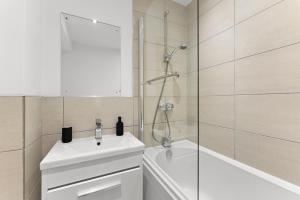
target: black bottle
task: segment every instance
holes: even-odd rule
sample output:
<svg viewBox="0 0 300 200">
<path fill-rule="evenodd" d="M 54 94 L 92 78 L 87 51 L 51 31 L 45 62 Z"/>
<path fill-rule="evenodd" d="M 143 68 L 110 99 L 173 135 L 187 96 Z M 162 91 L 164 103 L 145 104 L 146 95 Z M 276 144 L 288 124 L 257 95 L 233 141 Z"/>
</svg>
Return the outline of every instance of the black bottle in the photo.
<svg viewBox="0 0 300 200">
<path fill-rule="evenodd" d="M 124 126 L 122 120 L 121 122 L 121 118 L 119 115 L 118 120 L 118 122 L 116 124 L 116 135 L 118 136 L 122 136 L 124 133 Z"/>
</svg>

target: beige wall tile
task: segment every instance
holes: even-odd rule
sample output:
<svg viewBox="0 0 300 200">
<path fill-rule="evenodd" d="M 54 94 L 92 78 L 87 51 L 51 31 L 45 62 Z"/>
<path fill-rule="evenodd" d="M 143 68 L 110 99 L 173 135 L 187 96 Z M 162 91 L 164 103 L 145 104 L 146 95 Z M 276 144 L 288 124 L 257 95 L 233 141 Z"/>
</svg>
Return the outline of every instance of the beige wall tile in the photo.
<svg viewBox="0 0 300 200">
<path fill-rule="evenodd" d="M 198 73 L 196 72 L 192 72 L 187 75 L 187 96 L 191 97 L 195 97 L 198 96 Z"/>
<path fill-rule="evenodd" d="M 255 54 L 276 48 L 295 43 L 300 41 L 300 26 L 299 22 L 300 18 L 300 5 L 298 0 L 288 0 L 290 1 L 285 1 L 263 12 L 240 24 L 236 28 L 236 49 L 237 57 L 239 58 Z"/>
<path fill-rule="evenodd" d="M 29 145 L 37 139 L 41 137 L 42 133 L 42 119 L 41 102 L 42 98 L 40 97 L 25 97 L 25 146 Z"/>
<path fill-rule="evenodd" d="M 161 144 L 157 143 L 154 139 L 153 141 L 152 134 L 152 125 L 150 124 L 145 124 L 144 129 L 144 144 L 147 146 L 145 147 L 157 146 Z M 162 135 L 165 133 L 166 124 L 164 123 L 159 123 L 161 124 L 156 124 L 155 127 L 155 134 Z"/>
<path fill-rule="evenodd" d="M 212 150 L 225 155 L 232 158 L 234 157 L 234 133 L 233 129 L 224 128 L 216 126 L 208 125 L 209 124 L 200 123 L 199 128 L 199 139 L 200 145 L 201 145 Z"/>
<path fill-rule="evenodd" d="M 248 133 L 244 132 L 238 132 L 236 139 L 236 153 L 237 159 L 269 173 L 296 184 L 300 185 L 300 160 L 299 156 L 300 148 L 300 144 L 283 140 L 266 137 L 258 135 L 252 135 Z"/>
<path fill-rule="evenodd" d="M 199 41 L 202 41 L 233 26 L 234 24 L 234 0 L 223 0 L 199 18 Z"/>
<path fill-rule="evenodd" d="M 44 135 L 47 134 L 52 134 L 61 133 L 61 130 L 63 126 L 63 98 L 61 97 L 43 97 L 42 100 L 42 131 Z"/>
<path fill-rule="evenodd" d="M 144 123 L 147 124 L 152 124 L 156 107 L 157 105 L 158 97 L 145 97 L 144 100 Z M 159 111 L 157 115 L 156 123 L 163 122 L 165 121 L 165 117 L 163 112 Z M 164 100 L 164 99 L 165 98 L 161 99 Z"/>
<path fill-rule="evenodd" d="M 186 8 L 186 7 L 172 0 L 166 0 L 165 5 L 165 10 L 169 10 L 168 20 L 172 22 L 176 23 L 180 25 L 185 26 L 187 17 Z"/>
<path fill-rule="evenodd" d="M 186 16 L 186 20 L 189 24 L 192 20 L 193 21 L 197 19 L 197 0 L 192 0 L 190 4 L 187 7 L 185 12 L 187 13 Z"/>
<path fill-rule="evenodd" d="M 146 15 L 144 19 L 144 38 L 146 42 L 158 44 L 163 44 L 163 20 L 159 18 Z M 156 31 L 153 31 L 154 30 Z"/>
<path fill-rule="evenodd" d="M 249 1 L 241 0 L 235 0 L 236 22 L 237 23 L 250 17 L 270 7 L 279 2 L 281 2 L 284 0 L 253 0 Z"/>
<path fill-rule="evenodd" d="M 140 127 L 138 126 L 134 126 L 133 129 L 133 135 L 137 138 L 139 138 Z"/>
<path fill-rule="evenodd" d="M 259 163 L 259 136 L 255 134 L 248 133 L 243 131 L 236 131 L 235 138 L 235 156 L 237 160 L 244 163 L 257 168 Z"/>
<path fill-rule="evenodd" d="M 172 78 L 168 79 L 165 87 L 164 96 L 181 97 L 186 97 L 187 95 L 187 85 L 188 79 L 187 81 L 188 76 L 185 74 L 180 74 L 179 78 Z M 161 90 L 162 84 L 160 84 L 159 91 Z"/>
<path fill-rule="evenodd" d="M 170 121 L 185 121 L 187 118 L 187 97 L 179 96 L 177 97 L 166 97 L 164 102 L 168 102 L 173 104 L 174 106 L 173 110 L 167 112 L 169 120 Z M 163 111 L 158 111 L 161 112 Z"/>
<path fill-rule="evenodd" d="M 219 125 L 224 127 L 233 128 L 234 126 L 234 113 L 233 115 L 234 97 L 232 96 L 207 96 L 205 97 L 200 97 L 199 100 L 199 121 L 201 122 L 205 122 L 211 124 Z"/>
<path fill-rule="evenodd" d="M 25 199 L 29 199 L 32 193 L 40 182 L 41 178 L 40 168 L 39 167 L 39 163 L 41 162 L 42 156 L 42 141 L 41 137 L 27 147 L 25 149 Z"/>
<path fill-rule="evenodd" d="M 69 98 L 64 97 L 64 125 L 73 127 L 74 132 L 79 131 L 95 130 L 95 120 L 99 117 L 102 121 L 104 128 L 111 128 L 115 127 L 116 121 L 118 116 L 122 116 L 123 121 L 125 126 L 133 126 L 133 98 L 119 97 L 113 97 L 95 98 L 91 97 L 77 98 Z"/>
<path fill-rule="evenodd" d="M 235 63 L 231 62 L 222 65 L 202 70 L 199 71 L 199 94 L 200 96 L 207 95 L 226 95 L 233 94 L 234 92 L 234 64 Z"/>
<path fill-rule="evenodd" d="M 198 115 L 198 98 L 196 97 L 188 97 L 187 100 L 187 121 L 190 122 L 197 122 L 198 120 L 197 113 Z"/>
<path fill-rule="evenodd" d="M 134 10 L 142 12 L 147 13 L 147 15 L 150 15 L 162 18 L 162 13 L 164 12 L 165 2 L 164 0 L 133 0 L 133 8 Z"/>
<path fill-rule="evenodd" d="M 188 49 L 184 49 L 186 50 L 178 50 L 174 53 L 172 58 L 169 64 L 169 71 L 176 72 L 178 72 L 182 74 L 186 74 L 187 73 L 188 57 Z M 171 48 L 172 51 L 175 48 Z M 162 53 L 161 57 L 163 55 Z M 163 69 L 165 69 L 164 67 Z"/>
<path fill-rule="evenodd" d="M 234 59 L 234 33 L 233 29 L 230 29 L 204 42 L 199 44 L 199 67 L 202 68 L 210 67 L 216 65 L 231 61 Z"/>
<path fill-rule="evenodd" d="M 0 97 L 0 138 L 1 136 L 0 145 L 0 152 L 3 151 L 13 150 L 20 149 L 23 147 L 23 97 Z"/>
<path fill-rule="evenodd" d="M 29 198 L 29 200 L 40 200 L 41 198 L 41 182 L 37 183 L 36 187 L 34 189 L 31 194 Z"/>
<path fill-rule="evenodd" d="M 187 73 L 194 72 L 196 72 L 198 69 L 198 53 L 197 46 L 191 46 L 193 47 L 188 48 L 187 53 Z"/>
<path fill-rule="evenodd" d="M 181 45 L 182 44 L 186 44 L 187 40 L 187 28 L 184 26 L 180 25 L 176 23 L 170 22 L 168 22 L 168 45 L 173 47 L 177 47 Z"/>
<path fill-rule="evenodd" d="M 300 62 L 299 53 L 300 49 L 300 45 L 298 44 L 287 47 L 243 59 L 236 61 L 236 91 L 238 94 L 242 93 L 246 94 L 269 93 L 294 92 L 300 92 L 300 67 L 299 69 Z"/>
<path fill-rule="evenodd" d="M 139 122 L 140 117 L 139 106 L 139 99 L 140 98 L 136 97 L 132 100 L 134 101 L 133 107 L 134 111 L 133 115 L 134 113 L 134 123 L 132 124 L 137 125 L 138 125 L 140 121 Z"/>
<path fill-rule="evenodd" d="M 7 200 L 23 200 L 23 150 L 20 150 L 16 151 L 4 152 L 0 153 L 0 164 L 1 162 L 0 169 L 0 199 Z"/>
<path fill-rule="evenodd" d="M 242 95 L 236 97 L 236 126 L 238 130 L 243 130 L 270 136 L 273 137 L 285 139 L 293 141 L 300 141 L 300 109 L 299 105 L 300 99 L 300 94 L 280 94 L 278 95 Z"/>
<path fill-rule="evenodd" d="M 187 43 L 189 47 L 192 47 L 197 45 L 198 38 L 197 36 L 198 28 L 197 23 L 198 25 L 198 21 L 199 20 L 195 19 L 193 20 L 189 22 L 188 21 L 187 28 Z"/>
<path fill-rule="evenodd" d="M 224 0 L 202 0 L 200 1 L 199 2 L 199 14 L 200 16 L 204 14 L 209 11 L 209 10 L 213 8 L 219 3 L 223 1 Z"/>
<path fill-rule="evenodd" d="M 43 135 L 42 138 L 42 157 L 45 157 L 56 142 L 61 139 L 61 134 L 54 134 L 50 135 Z"/>
<path fill-rule="evenodd" d="M 154 44 L 147 42 L 144 45 L 144 69 L 150 70 L 159 71 L 163 72 L 165 68 L 165 65 L 163 61 L 164 49 L 164 48 L 162 45 Z"/>
<path fill-rule="evenodd" d="M 170 122 L 171 132 L 171 136 L 172 140 L 177 141 L 183 140 L 189 137 L 190 135 L 188 131 L 188 125 L 187 121 L 173 121 L 175 122 Z M 168 129 L 166 129 L 167 134 L 168 133 Z"/>
</svg>

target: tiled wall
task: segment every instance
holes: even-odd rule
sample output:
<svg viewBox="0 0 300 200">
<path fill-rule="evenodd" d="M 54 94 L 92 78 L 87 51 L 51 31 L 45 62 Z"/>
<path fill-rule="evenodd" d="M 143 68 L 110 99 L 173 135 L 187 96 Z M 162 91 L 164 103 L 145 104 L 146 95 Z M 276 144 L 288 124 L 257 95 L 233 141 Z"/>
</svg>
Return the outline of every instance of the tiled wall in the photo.
<svg viewBox="0 0 300 200">
<path fill-rule="evenodd" d="M 0 100 L 0 160 L 0 199 L 19 200 L 23 200 L 23 191 L 24 193 L 23 184 L 23 176 L 24 170 L 23 166 L 24 142 L 24 138 L 23 105 L 24 101 L 23 97 L 1 97 Z"/>
<path fill-rule="evenodd" d="M 202 145 L 289 181 L 300 185 L 300 100 L 299 96 L 300 88 L 300 59 L 299 55 L 300 49 L 300 4 L 299 0 L 253 0 L 249 1 L 237 0 L 205 0 L 200 2 L 199 35 L 200 44 L 199 49 L 200 66 L 199 79 L 200 141 Z"/>
<path fill-rule="evenodd" d="M 137 112 L 134 108 L 134 97 L 98 97 L 100 98 L 92 97 L 73 97 L 75 98 L 67 97 L 42 97 L 42 148 L 43 155 L 46 155 L 51 148 L 55 143 L 55 142 L 61 138 L 61 129 L 65 126 L 72 126 L 73 130 L 73 138 L 79 137 L 94 136 L 96 125 L 95 123 L 97 118 L 101 118 L 103 125 L 103 134 L 115 134 L 115 126 L 118 116 L 122 116 L 125 128 L 125 131 L 129 131 L 137 136 L 138 128 Z"/>
<path fill-rule="evenodd" d="M 19 200 L 40 200 L 40 176 L 39 163 L 41 159 L 41 122 L 40 97 L 0 97 L 0 163 L 0 199 Z"/>
<path fill-rule="evenodd" d="M 144 81 L 164 74 L 165 64 L 163 61 L 164 51 L 164 28 L 163 17 L 165 11 L 169 10 L 168 21 L 168 47 L 170 51 L 182 44 L 189 44 L 187 16 L 188 16 L 188 8 L 171 0 L 133 0 L 134 24 L 134 50 L 133 55 L 135 76 L 136 81 L 139 72 L 138 65 L 138 21 L 140 17 L 144 17 L 145 36 L 144 51 Z M 179 72 L 181 78 L 174 78 L 168 79 L 166 85 L 161 102 L 169 102 L 174 104 L 174 109 L 168 112 L 172 133 L 172 138 L 176 140 L 184 139 L 190 136 L 188 129 L 189 125 L 187 117 L 188 105 L 190 100 L 188 91 L 189 75 L 188 67 L 189 61 L 188 57 L 191 47 L 184 51 L 180 50 L 173 56 L 169 66 L 169 72 Z M 163 82 L 157 82 L 150 85 L 144 85 L 144 120 L 145 124 L 144 135 L 146 146 L 156 145 L 151 136 L 152 124 L 155 111 Z M 167 131 L 167 126 L 164 113 L 159 110 L 155 128 L 157 134 L 163 135 Z M 195 62 L 197 55 L 191 59 Z M 138 87 L 137 81 L 134 84 Z M 195 11 L 197 7 L 193 7 Z"/>
<path fill-rule="evenodd" d="M 24 190 L 25 188 L 24 195 L 24 200 L 40 200 L 41 182 L 41 175 L 40 171 L 39 164 L 42 158 L 42 127 L 41 118 L 42 114 L 41 109 L 41 97 L 24 97 L 25 101 L 24 106 L 24 114 L 25 112 L 24 118 L 25 126 L 24 128 L 25 132 L 24 163 Z"/>
</svg>

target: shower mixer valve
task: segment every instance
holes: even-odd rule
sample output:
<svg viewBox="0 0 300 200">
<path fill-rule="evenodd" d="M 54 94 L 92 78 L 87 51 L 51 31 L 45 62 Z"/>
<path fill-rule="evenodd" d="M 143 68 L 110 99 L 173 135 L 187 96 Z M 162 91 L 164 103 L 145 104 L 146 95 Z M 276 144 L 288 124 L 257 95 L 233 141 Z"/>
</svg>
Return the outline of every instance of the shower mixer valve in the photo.
<svg viewBox="0 0 300 200">
<path fill-rule="evenodd" d="M 161 109 L 159 110 L 166 111 L 170 111 L 174 109 L 174 104 L 166 102 L 167 103 L 161 103 L 159 107 Z"/>
</svg>

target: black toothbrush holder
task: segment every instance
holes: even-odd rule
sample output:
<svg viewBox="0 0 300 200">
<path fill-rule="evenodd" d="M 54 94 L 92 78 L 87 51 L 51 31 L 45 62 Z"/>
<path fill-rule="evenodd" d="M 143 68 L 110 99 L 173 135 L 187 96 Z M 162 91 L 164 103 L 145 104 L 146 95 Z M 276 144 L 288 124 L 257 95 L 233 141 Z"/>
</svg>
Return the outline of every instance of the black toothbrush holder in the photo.
<svg viewBox="0 0 300 200">
<path fill-rule="evenodd" d="M 65 127 L 63 128 L 62 129 L 62 142 L 64 143 L 68 143 L 72 141 L 72 127 Z"/>
</svg>

